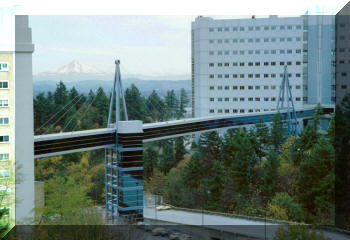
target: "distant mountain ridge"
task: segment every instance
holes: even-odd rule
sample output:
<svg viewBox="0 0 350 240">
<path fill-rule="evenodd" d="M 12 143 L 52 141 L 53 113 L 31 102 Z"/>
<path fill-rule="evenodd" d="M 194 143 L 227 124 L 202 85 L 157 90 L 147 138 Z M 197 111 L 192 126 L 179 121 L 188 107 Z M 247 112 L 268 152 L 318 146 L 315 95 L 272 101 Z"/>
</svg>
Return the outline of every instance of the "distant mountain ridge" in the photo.
<svg viewBox="0 0 350 240">
<path fill-rule="evenodd" d="M 54 70 L 39 73 L 34 75 L 33 78 L 34 82 L 39 81 L 53 81 L 55 82 L 60 81 L 67 82 L 91 80 L 101 80 L 110 81 L 114 79 L 114 73 L 110 73 L 102 71 L 95 67 L 87 64 L 76 61 L 73 61 L 69 63 Z M 169 80 L 173 81 L 182 80 L 186 80 L 190 79 L 190 75 L 182 74 L 177 75 L 157 76 L 150 76 L 134 74 L 122 74 L 122 79 L 128 79 L 151 80 L 165 81 Z"/>
</svg>

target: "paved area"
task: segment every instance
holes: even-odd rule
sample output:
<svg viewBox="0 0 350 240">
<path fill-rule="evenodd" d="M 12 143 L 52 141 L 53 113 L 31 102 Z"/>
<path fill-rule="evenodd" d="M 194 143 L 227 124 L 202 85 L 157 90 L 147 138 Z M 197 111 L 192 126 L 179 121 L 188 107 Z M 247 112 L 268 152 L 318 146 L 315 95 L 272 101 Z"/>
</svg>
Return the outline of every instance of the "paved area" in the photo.
<svg viewBox="0 0 350 240">
<path fill-rule="evenodd" d="M 144 217 L 146 218 L 159 220 L 182 224 L 193 225 L 203 225 L 206 227 L 215 229 L 223 231 L 228 231 L 259 238 L 264 238 L 266 233 L 267 239 L 273 239 L 274 234 L 281 225 L 271 223 L 267 222 L 266 227 L 264 221 L 251 220 L 242 218 L 208 214 L 188 211 L 182 210 L 157 210 L 153 207 L 144 207 Z M 334 240 L 346 240 L 350 239 L 349 236 L 341 233 L 329 231 L 324 231 L 324 235 Z"/>
</svg>

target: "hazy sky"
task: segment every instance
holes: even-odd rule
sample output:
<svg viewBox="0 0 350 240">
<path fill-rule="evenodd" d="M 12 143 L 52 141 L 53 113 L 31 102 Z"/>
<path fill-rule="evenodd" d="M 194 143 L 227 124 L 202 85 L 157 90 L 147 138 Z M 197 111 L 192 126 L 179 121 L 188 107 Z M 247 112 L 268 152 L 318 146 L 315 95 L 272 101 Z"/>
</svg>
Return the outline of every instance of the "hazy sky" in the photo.
<svg viewBox="0 0 350 240">
<path fill-rule="evenodd" d="M 55 69 L 73 60 L 95 66 L 103 71 L 112 72 L 114 68 L 114 59 L 119 58 L 121 62 L 121 70 L 126 74 L 161 75 L 190 74 L 190 36 L 191 22 L 196 17 L 188 16 L 76 16 L 30 16 L 29 20 L 35 49 L 33 56 L 33 69 L 34 73 Z"/>
<path fill-rule="evenodd" d="M 29 19 L 35 51 L 33 55 L 33 74 L 55 69 L 74 60 L 94 66 L 103 71 L 108 72 L 114 72 L 114 59 L 121 59 L 121 74 L 138 74 L 150 76 L 177 75 L 190 74 L 191 70 L 190 60 L 191 48 L 191 22 L 197 16 L 124 16 L 79 16 L 53 16 L 45 15 L 43 16 L 30 16 Z M 301 6 L 300 14 L 304 14 L 309 7 L 305 2 L 305 6 Z M 237 18 L 237 16 L 217 16 L 213 18 Z"/>
</svg>

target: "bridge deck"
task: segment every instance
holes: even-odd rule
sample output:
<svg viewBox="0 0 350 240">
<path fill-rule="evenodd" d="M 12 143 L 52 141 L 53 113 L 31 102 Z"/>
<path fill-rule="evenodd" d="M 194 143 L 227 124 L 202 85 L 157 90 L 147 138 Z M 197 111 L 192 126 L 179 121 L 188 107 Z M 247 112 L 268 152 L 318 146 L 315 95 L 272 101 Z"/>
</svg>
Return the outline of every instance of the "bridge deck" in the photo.
<svg viewBox="0 0 350 240">
<path fill-rule="evenodd" d="M 264 113 L 258 113 L 227 115 L 205 117 L 154 123 L 143 124 L 143 142 L 154 141 L 154 140 L 163 139 L 186 135 L 219 129 L 239 127 L 246 126 L 258 123 L 263 120 L 266 123 L 271 122 L 277 111 L 271 111 Z M 116 144 L 116 132 L 114 128 L 105 128 L 99 129 L 73 132 L 53 134 L 43 135 L 34 137 L 34 153 L 36 158 L 51 156 L 96 149 L 100 149 Z M 310 107 L 295 111 L 299 120 L 310 118 L 315 114 L 315 109 Z M 333 112 L 333 108 L 329 107 L 323 107 L 323 113 L 328 114 Z M 287 118 L 287 112 L 281 111 L 283 120 Z"/>
</svg>

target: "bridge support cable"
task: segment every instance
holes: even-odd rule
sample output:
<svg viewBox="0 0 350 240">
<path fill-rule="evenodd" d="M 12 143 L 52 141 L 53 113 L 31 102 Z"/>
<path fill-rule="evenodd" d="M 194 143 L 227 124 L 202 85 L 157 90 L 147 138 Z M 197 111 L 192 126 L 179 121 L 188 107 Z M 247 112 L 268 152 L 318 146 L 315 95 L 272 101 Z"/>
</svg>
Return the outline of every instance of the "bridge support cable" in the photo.
<svg viewBox="0 0 350 240">
<path fill-rule="evenodd" d="M 59 111 L 58 111 L 54 114 L 38 128 L 34 131 L 35 133 L 39 132 L 39 130 L 46 126 L 46 125 L 58 115 L 61 113 L 65 113 L 61 111 L 63 111 L 72 103 L 79 97 L 79 98 L 73 105 L 73 106 L 77 104 L 79 102 L 83 95 L 78 95 L 76 96 L 72 99 Z"/>
<path fill-rule="evenodd" d="M 284 66 L 284 72 L 278 98 L 277 105 L 277 111 L 280 111 L 285 110 L 287 115 L 286 121 L 287 125 L 288 133 L 289 136 L 293 135 L 295 136 L 296 135 L 298 130 L 297 127 L 298 121 L 297 123 L 297 118 L 295 110 L 293 98 L 287 70 L 287 66 Z"/>
</svg>

